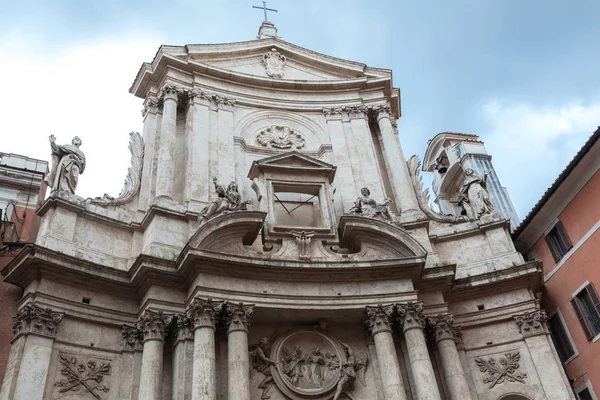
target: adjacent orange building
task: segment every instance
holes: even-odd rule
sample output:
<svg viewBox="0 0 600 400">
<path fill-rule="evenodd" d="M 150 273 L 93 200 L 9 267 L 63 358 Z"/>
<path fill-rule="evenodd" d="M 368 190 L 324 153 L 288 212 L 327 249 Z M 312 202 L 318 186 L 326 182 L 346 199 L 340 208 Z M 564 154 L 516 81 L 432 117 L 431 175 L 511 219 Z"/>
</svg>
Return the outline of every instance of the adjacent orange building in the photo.
<svg viewBox="0 0 600 400">
<path fill-rule="evenodd" d="M 543 261 L 544 283 L 542 306 L 547 312 L 549 324 L 559 357 L 562 361 L 573 388 L 581 400 L 600 399 L 600 210 L 600 145 L 598 141 L 600 133 L 599 127 L 512 235 L 517 247 L 528 259 L 537 259 Z"/>
<path fill-rule="evenodd" d="M 2 270 L 20 249 L 27 243 L 35 242 L 40 224 L 40 218 L 36 214 L 36 210 L 44 199 L 47 187 L 43 179 L 49 165 L 46 161 L 34 159 L 19 155 L 0 153 L 0 270 Z M 17 304 L 22 296 L 22 291 L 19 287 L 3 282 L 3 278 L 0 274 L 0 385 L 2 383 L 13 336 L 11 319 L 17 314 Z"/>
</svg>

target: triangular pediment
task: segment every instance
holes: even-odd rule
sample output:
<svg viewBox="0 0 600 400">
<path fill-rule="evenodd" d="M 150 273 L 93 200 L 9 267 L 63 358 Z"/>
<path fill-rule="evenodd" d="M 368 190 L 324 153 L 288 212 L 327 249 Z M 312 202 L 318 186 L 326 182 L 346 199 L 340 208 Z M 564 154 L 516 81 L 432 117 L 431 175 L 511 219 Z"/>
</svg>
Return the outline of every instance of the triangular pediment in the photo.
<svg viewBox="0 0 600 400">
<path fill-rule="evenodd" d="M 272 169 L 279 169 L 283 168 L 317 172 L 329 175 L 332 181 L 335 174 L 336 167 L 330 164 L 296 151 L 292 151 L 255 161 L 253 163 L 250 169 L 248 176 L 251 179 L 257 178 L 261 171 Z"/>
<path fill-rule="evenodd" d="M 366 81 L 385 82 L 391 87 L 391 70 L 369 67 L 362 63 L 336 58 L 294 45 L 279 38 L 268 38 L 257 40 L 234 43 L 175 46 L 161 46 L 153 61 L 143 64 L 130 91 L 140 96 L 139 89 L 145 87 L 147 79 L 156 80 L 166 68 L 171 67 L 191 72 L 198 72 L 234 80 L 256 79 L 256 84 L 264 84 L 268 81 L 271 86 L 276 82 L 280 85 L 314 84 L 321 85 L 325 83 L 337 85 L 363 86 Z M 264 56 L 270 54 L 275 54 L 272 65 L 267 68 Z"/>
</svg>

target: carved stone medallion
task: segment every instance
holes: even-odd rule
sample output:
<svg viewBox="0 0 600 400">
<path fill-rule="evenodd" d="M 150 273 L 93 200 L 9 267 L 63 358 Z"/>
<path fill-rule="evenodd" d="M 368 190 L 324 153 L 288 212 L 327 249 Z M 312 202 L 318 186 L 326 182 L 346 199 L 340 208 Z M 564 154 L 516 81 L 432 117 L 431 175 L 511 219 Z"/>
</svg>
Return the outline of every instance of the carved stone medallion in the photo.
<svg viewBox="0 0 600 400">
<path fill-rule="evenodd" d="M 346 354 L 339 342 L 324 333 L 316 331 L 298 331 L 279 338 L 273 345 L 270 358 L 277 363 L 271 367 L 272 375 L 276 384 L 280 391 L 293 400 L 326 400 L 331 398 L 340 379 L 342 366 L 346 363 Z"/>
</svg>

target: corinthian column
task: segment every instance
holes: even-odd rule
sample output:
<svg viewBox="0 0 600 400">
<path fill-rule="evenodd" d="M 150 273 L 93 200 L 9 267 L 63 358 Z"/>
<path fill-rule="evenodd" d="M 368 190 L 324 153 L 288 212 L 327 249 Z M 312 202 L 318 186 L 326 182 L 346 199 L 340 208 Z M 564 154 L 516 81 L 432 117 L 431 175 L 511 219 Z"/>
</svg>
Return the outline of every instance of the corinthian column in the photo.
<svg viewBox="0 0 600 400">
<path fill-rule="evenodd" d="M 228 399 L 243 400 L 250 400 L 249 372 L 250 372 L 247 331 L 248 333 L 249 320 L 254 310 L 254 305 L 248 305 L 232 303 L 227 303 L 226 308 L 227 315 L 228 357 Z"/>
<path fill-rule="evenodd" d="M 407 165 L 397 134 L 392 124 L 390 104 L 378 106 L 373 108 L 377 116 L 377 120 L 383 143 L 384 150 L 388 165 L 388 169 L 392 183 L 398 213 L 410 212 L 412 219 L 419 218 L 423 215 L 419 208 L 415 193 L 411 183 Z"/>
<path fill-rule="evenodd" d="M 212 302 L 212 300 L 195 299 L 186 312 L 188 318 L 193 326 L 194 334 L 193 380 L 192 387 L 192 400 L 216 400 L 216 366 L 215 343 L 215 320 L 216 316 L 222 309 L 223 303 L 217 302 Z"/>
<path fill-rule="evenodd" d="M 145 311 L 137 322 L 136 327 L 142 336 L 143 344 L 143 349 L 141 371 L 138 400 L 157 400 L 161 399 L 161 389 L 163 366 L 163 350 L 166 331 L 172 320 L 172 316 L 165 315 L 161 312 Z"/>
<path fill-rule="evenodd" d="M 375 345 L 385 400 L 406 400 L 406 396 L 393 339 L 391 326 L 390 322 L 394 309 L 393 305 L 366 306 L 368 319 L 367 324 L 372 334 Z"/>
<path fill-rule="evenodd" d="M 471 396 L 458 351 L 456 346 L 455 337 L 456 328 L 453 324 L 453 318 L 452 314 L 444 314 L 428 318 L 428 322 L 434 330 L 435 341 L 439 352 L 443 369 L 451 400 L 471 400 Z"/>
<path fill-rule="evenodd" d="M 44 396 L 44 390 L 49 369 L 52 350 L 58 327 L 63 318 L 64 314 L 55 312 L 49 308 L 41 308 L 35 305 L 25 305 L 12 320 L 14 338 L 11 344 L 11 348 L 0 395 L 0 399 L 5 400 L 17 399 L 42 400 Z"/>
<path fill-rule="evenodd" d="M 424 333 L 425 321 L 423 314 L 423 302 L 418 301 L 405 304 L 398 304 L 397 308 L 399 316 L 398 321 L 403 331 L 407 347 L 416 390 L 416 399 L 421 400 L 441 400 L 441 398 L 434 373 L 426 342 Z"/>
<path fill-rule="evenodd" d="M 178 89 L 174 86 L 170 85 L 166 85 L 163 89 L 163 109 L 160 134 L 159 143 L 157 173 L 156 196 L 166 196 L 172 199 L 173 193 L 174 167 L 175 163 L 174 160 L 176 133 L 176 119 L 177 115 Z"/>
</svg>

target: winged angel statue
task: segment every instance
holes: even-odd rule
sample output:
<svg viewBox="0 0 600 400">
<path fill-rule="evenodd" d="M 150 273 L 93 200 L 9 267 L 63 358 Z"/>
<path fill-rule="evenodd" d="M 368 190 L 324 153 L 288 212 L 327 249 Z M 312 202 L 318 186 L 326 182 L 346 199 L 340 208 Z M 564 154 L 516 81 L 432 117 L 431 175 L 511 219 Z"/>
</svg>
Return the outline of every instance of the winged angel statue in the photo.
<svg viewBox="0 0 600 400">
<path fill-rule="evenodd" d="M 341 400 L 343 395 L 349 400 L 356 400 L 352 394 L 352 393 L 356 379 L 364 386 L 366 386 L 365 374 L 368 363 L 368 357 L 362 357 L 357 360 L 350 346 L 340 341 L 340 344 L 346 353 L 347 357 L 347 361 L 342 366 L 340 378 L 336 386 L 336 390 L 334 395 L 333 400 Z"/>
</svg>

